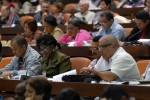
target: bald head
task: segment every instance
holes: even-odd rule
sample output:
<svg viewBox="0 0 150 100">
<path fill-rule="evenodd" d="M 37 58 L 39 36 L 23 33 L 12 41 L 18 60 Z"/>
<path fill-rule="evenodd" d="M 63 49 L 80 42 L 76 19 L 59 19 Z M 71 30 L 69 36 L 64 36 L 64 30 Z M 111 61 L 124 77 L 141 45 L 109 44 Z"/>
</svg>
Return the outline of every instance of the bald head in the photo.
<svg viewBox="0 0 150 100">
<path fill-rule="evenodd" d="M 117 49 L 119 46 L 118 40 L 117 39 L 114 35 L 110 34 L 111 35 L 106 35 L 102 36 L 102 39 L 101 37 L 99 41 L 104 41 L 109 44 L 114 44 L 114 45 Z"/>
</svg>

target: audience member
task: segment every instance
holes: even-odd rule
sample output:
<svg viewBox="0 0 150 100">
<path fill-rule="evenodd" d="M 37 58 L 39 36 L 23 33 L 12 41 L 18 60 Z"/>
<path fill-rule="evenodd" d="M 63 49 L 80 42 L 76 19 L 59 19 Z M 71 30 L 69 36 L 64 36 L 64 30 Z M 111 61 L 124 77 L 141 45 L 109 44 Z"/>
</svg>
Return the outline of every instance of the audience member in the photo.
<svg viewBox="0 0 150 100">
<path fill-rule="evenodd" d="M 2 69 L 0 69 L 0 73 L 1 71 L 2 73 L 0 76 L 3 77 L 7 78 L 7 76 L 13 76 L 11 75 L 15 76 L 19 74 L 36 75 L 37 75 L 41 73 L 40 60 L 40 54 L 35 50 L 31 47 L 29 46 L 26 40 L 23 36 L 17 36 L 12 39 L 10 44 L 13 51 L 15 55 L 12 60 L 7 66 L 6 64 L 6 67 Z"/>
<path fill-rule="evenodd" d="M 49 10 L 49 2 L 45 1 L 43 1 L 41 5 L 42 8 L 40 12 L 39 10 L 34 16 L 35 20 L 38 22 L 43 23 L 43 21 L 45 18 L 46 17 L 52 14 L 51 13 Z"/>
<path fill-rule="evenodd" d="M 30 13 L 34 13 L 34 8 L 30 2 L 30 0 L 20 0 L 21 6 L 21 8 L 19 12 L 20 14 L 24 13 L 22 14 Z"/>
<path fill-rule="evenodd" d="M 65 24 L 64 20 L 64 16 L 62 12 L 63 10 L 63 8 L 64 6 L 62 2 L 55 2 L 55 3 L 51 5 L 50 10 L 52 14 L 52 16 L 53 16 L 57 19 L 57 23 L 60 24 Z"/>
<path fill-rule="evenodd" d="M 10 9 L 6 6 L 2 6 L 1 9 L 1 16 L 0 23 L 2 27 L 7 27 L 16 26 L 14 25 L 18 26 L 21 25 L 20 20 L 18 15 L 10 11 Z"/>
<path fill-rule="evenodd" d="M 129 96 L 127 92 L 123 87 L 116 85 L 110 85 L 105 88 L 104 89 L 101 95 L 100 96 L 100 100 L 129 100 Z"/>
<path fill-rule="evenodd" d="M 38 31 L 37 24 L 37 22 L 33 19 L 34 20 L 30 19 L 24 22 L 24 28 L 25 32 L 22 34 L 25 38 L 29 44 L 35 44 L 36 43 L 36 39 L 42 35 L 42 33 L 39 29 Z"/>
<path fill-rule="evenodd" d="M 100 16 L 103 11 L 110 11 L 111 5 L 111 0 L 101 0 L 100 3 L 100 5 L 101 11 L 97 12 L 93 21 L 94 24 L 100 24 L 98 23 L 99 19 Z M 130 23 L 130 20 L 122 16 L 121 17 L 118 13 L 114 13 L 113 11 L 114 19 L 117 23 Z"/>
<path fill-rule="evenodd" d="M 88 24 L 92 24 L 93 20 L 95 16 L 95 13 L 91 11 L 89 11 L 89 1 L 87 0 L 80 0 L 79 5 L 80 3 L 80 12 L 75 13 L 74 16 L 78 17 L 78 18 Z"/>
<path fill-rule="evenodd" d="M 137 12 L 135 16 L 135 19 L 136 25 L 133 29 L 129 35 L 130 36 L 127 36 L 125 41 L 127 42 L 120 42 L 120 45 L 127 45 L 135 43 L 137 43 L 137 40 L 142 39 L 149 39 L 150 37 L 150 17 L 147 11 L 142 10 L 138 12 Z"/>
<path fill-rule="evenodd" d="M 138 68 L 136 63 L 132 56 L 125 51 L 122 47 L 120 47 L 116 37 L 113 35 L 104 35 L 104 36 L 100 38 L 99 43 L 99 50 L 101 53 L 101 57 L 99 61 L 100 62 L 102 62 L 98 64 L 99 69 L 104 69 L 106 70 L 99 70 L 93 66 L 94 67 L 88 68 L 88 67 L 81 70 L 81 73 L 87 71 L 89 71 L 96 75 L 97 75 L 103 79 L 103 80 L 110 81 L 129 81 L 140 80 L 140 76 Z"/>
<path fill-rule="evenodd" d="M 99 36 L 94 37 L 92 40 L 92 45 L 90 49 L 92 50 L 92 56 L 93 60 L 91 62 L 88 66 L 89 68 L 95 66 L 97 69 L 98 67 L 97 66 L 98 60 L 99 60 L 101 56 L 100 52 L 98 48 L 99 40 L 102 36 L 99 35 Z M 84 72 L 86 73 L 82 73 L 84 74 L 88 74 L 88 72 Z M 85 67 L 87 67 L 86 65 Z"/>
<path fill-rule="evenodd" d="M 15 95 L 16 93 L 15 98 L 17 100 L 25 100 L 25 96 L 24 95 L 26 91 L 26 82 L 25 81 L 18 84 L 17 85 L 15 89 Z"/>
<path fill-rule="evenodd" d="M 44 24 L 43 22 L 44 30 L 45 35 L 46 34 L 50 34 L 57 40 L 64 34 L 62 30 L 61 29 L 57 27 L 57 22 L 56 18 L 51 15 L 50 15 L 45 18 L 44 19 Z"/>
<path fill-rule="evenodd" d="M 59 48 L 60 50 L 60 45 L 58 44 L 56 40 L 52 35 L 46 34 L 44 35 L 43 35 L 37 39 L 37 46 L 40 50 L 42 56 L 43 56 L 41 60 L 41 62 L 43 70 L 44 71 L 46 72 L 46 76 L 49 77 L 51 77 L 58 74 L 63 73 L 67 71 L 71 70 L 71 66 L 70 57 L 58 51 Z"/>
<path fill-rule="evenodd" d="M 51 91 L 52 87 L 50 83 L 46 78 L 40 77 L 36 77 L 32 78 L 31 77 L 28 81 L 27 79 L 26 86 L 26 90 L 25 95 L 26 99 L 24 100 L 50 100 L 51 96 Z"/>
<path fill-rule="evenodd" d="M 123 41 L 125 38 L 125 33 L 126 35 L 124 28 L 119 24 L 115 21 L 114 20 L 114 16 L 112 12 L 110 11 L 103 11 L 101 15 L 100 16 L 100 23 L 102 26 L 97 33 L 96 36 L 98 35 L 102 35 L 103 37 L 103 35 L 112 34 L 117 38 L 118 38 L 118 39 Z"/>
<path fill-rule="evenodd" d="M 91 37 L 90 33 L 85 30 L 81 29 L 81 26 L 84 25 L 85 25 L 82 21 L 77 18 L 74 18 L 68 22 L 68 29 L 67 33 L 60 37 L 59 42 L 59 43 L 64 44 L 69 44 L 71 42 L 75 42 L 77 46 L 82 46 L 84 40 L 85 41 L 92 40 L 92 35 Z"/>
<path fill-rule="evenodd" d="M 146 7 L 143 9 L 146 10 L 149 14 L 150 16 L 150 0 L 145 0 Z"/>
<path fill-rule="evenodd" d="M 65 88 L 60 91 L 56 96 L 56 99 L 54 100 L 81 100 L 79 94 L 72 88 L 68 88 L 70 87 L 66 88 Z"/>
</svg>

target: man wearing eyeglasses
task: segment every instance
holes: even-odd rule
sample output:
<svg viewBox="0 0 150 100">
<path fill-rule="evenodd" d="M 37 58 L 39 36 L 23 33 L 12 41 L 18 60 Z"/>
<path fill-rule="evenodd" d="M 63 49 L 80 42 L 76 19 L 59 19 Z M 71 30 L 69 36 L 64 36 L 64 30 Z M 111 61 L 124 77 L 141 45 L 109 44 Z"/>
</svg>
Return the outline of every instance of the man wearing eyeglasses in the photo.
<svg viewBox="0 0 150 100">
<path fill-rule="evenodd" d="M 104 70 L 99 70 L 96 68 L 95 67 L 87 68 L 82 69 L 81 72 L 88 71 L 89 71 L 96 75 L 100 76 L 103 80 L 110 81 L 131 81 L 140 80 L 140 76 L 138 68 L 136 63 L 132 56 L 125 51 L 122 47 L 120 47 L 116 37 L 113 35 L 104 35 L 99 41 L 99 50 L 101 54 L 101 58 L 100 58 L 98 67 L 101 68 L 101 67 L 103 68 L 104 67 L 108 69 Z"/>
<path fill-rule="evenodd" d="M 96 34 L 96 36 L 99 35 L 103 35 L 101 36 L 105 35 L 112 34 L 117 38 L 118 38 L 118 39 L 123 41 L 125 39 L 125 35 L 126 33 L 123 27 L 115 21 L 114 20 L 114 16 L 112 12 L 110 11 L 103 11 L 101 15 L 100 14 L 100 18 L 99 22 L 101 25 L 102 26 L 97 33 L 95 33 L 92 35 Z"/>
</svg>

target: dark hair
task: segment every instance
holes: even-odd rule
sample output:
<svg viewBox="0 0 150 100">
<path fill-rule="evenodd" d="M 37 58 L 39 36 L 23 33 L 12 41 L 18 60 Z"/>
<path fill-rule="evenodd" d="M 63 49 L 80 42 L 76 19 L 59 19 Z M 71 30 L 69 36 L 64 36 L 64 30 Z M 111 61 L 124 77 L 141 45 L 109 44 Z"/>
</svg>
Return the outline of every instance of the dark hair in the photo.
<svg viewBox="0 0 150 100">
<path fill-rule="evenodd" d="M 150 17 L 147 11 L 143 10 L 141 10 L 137 12 L 135 16 L 136 18 L 142 20 L 143 22 L 147 22 L 145 21 L 150 20 Z"/>
<path fill-rule="evenodd" d="M 52 87 L 50 83 L 46 78 L 40 77 L 35 77 L 33 78 L 29 78 L 31 79 L 27 80 L 26 84 L 29 84 L 35 91 L 37 95 L 44 94 L 43 100 L 49 100 L 50 98 L 51 91 Z"/>
<path fill-rule="evenodd" d="M 26 20 L 24 23 L 24 25 L 27 24 L 30 29 L 33 33 L 36 32 L 37 28 L 37 24 L 36 20 L 32 19 L 28 19 L 30 20 Z"/>
<path fill-rule="evenodd" d="M 106 87 L 103 91 L 100 97 L 103 98 L 104 97 L 108 99 L 115 100 L 122 100 L 122 96 L 126 96 L 124 97 L 129 98 L 128 94 L 124 88 L 120 86 L 116 85 L 110 85 Z"/>
<path fill-rule="evenodd" d="M 102 17 L 106 17 L 106 18 L 108 21 L 115 18 L 114 17 L 114 16 L 112 12 L 110 11 L 103 11 L 100 16 Z"/>
<path fill-rule="evenodd" d="M 11 41 L 11 43 L 16 42 L 18 47 L 20 47 L 20 49 L 23 45 L 27 46 L 28 44 L 25 38 L 23 37 L 25 36 L 17 35 L 19 36 L 15 36 Z"/>
<path fill-rule="evenodd" d="M 54 27 L 58 26 L 57 25 L 57 21 L 56 18 L 51 15 L 50 15 L 44 18 L 45 23 L 46 22 L 50 25 Z"/>
<path fill-rule="evenodd" d="M 40 45 L 51 46 L 52 44 L 55 48 L 57 45 L 58 49 L 61 49 L 60 45 L 57 41 L 52 35 L 48 34 L 45 34 L 41 36 L 36 40 L 37 46 L 39 49 L 40 47 Z"/>
<path fill-rule="evenodd" d="M 55 100 L 81 100 L 79 95 L 73 88 L 67 87 L 69 88 L 65 88 L 60 91 L 57 95 Z"/>
<path fill-rule="evenodd" d="M 18 95 L 14 98 L 17 100 L 24 100 L 25 98 L 24 94 L 26 91 L 26 82 L 24 81 L 18 84 L 17 85 L 15 89 L 15 94 Z"/>
<path fill-rule="evenodd" d="M 72 24 L 74 26 L 79 28 L 80 30 L 81 28 L 81 26 L 85 24 L 85 23 L 78 18 L 76 17 L 72 18 L 68 23 L 68 24 Z"/>
<path fill-rule="evenodd" d="M 102 36 L 100 35 L 96 36 L 91 40 L 94 42 L 98 42 L 99 40 Z"/>
<path fill-rule="evenodd" d="M 0 54 L 2 54 L 2 43 L 0 41 Z"/>
</svg>

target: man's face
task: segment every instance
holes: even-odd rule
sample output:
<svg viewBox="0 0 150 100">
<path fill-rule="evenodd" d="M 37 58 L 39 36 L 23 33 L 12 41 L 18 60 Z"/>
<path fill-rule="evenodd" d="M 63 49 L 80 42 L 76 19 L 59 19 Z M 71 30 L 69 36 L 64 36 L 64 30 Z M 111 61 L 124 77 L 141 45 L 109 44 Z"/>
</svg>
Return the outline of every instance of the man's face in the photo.
<svg viewBox="0 0 150 100">
<path fill-rule="evenodd" d="M 48 10 L 49 6 L 49 5 L 45 3 L 42 3 L 42 13 L 47 12 L 48 12 L 49 8 Z"/>
<path fill-rule="evenodd" d="M 13 42 L 9 45 L 11 45 L 11 50 L 12 48 L 14 55 L 15 53 L 15 56 L 19 57 L 23 57 L 26 51 L 26 46 L 24 44 L 22 47 L 18 47 L 17 43 L 15 42 Z"/>
<path fill-rule="evenodd" d="M 136 23 L 138 27 L 138 28 L 142 30 L 146 28 L 149 23 L 149 21 L 148 20 L 144 22 L 143 21 L 139 19 L 135 19 Z"/>
<path fill-rule="evenodd" d="M 100 39 L 99 42 L 99 46 L 98 47 L 101 54 L 101 57 L 102 55 L 104 59 L 108 61 L 111 57 L 112 55 L 112 50 L 113 48 L 112 43 L 107 43 L 109 42 L 105 39 Z"/>
<path fill-rule="evenodd" d="M 89 6 L 87 5 L 89 4 L 81 3 L 80 6 L 80 12 L 84 13 L 84 12 L 88 11 Z"/>
<path fill-rule="evenodd" d="M 7 17 L 9 13 L 9 9 L 8 9 L 4 7 L 2 7 L 1 10 L 1 15 L 4 19 L 5 18 Z"/>
<path fill-rule="evenodd" d="M 99 50 L 98 47 L 99 42 L 92 42 L 92 47 L 91 47 L 93 58 L 96 59 L 100 58 L 101 55 Z"/>
<path fill-rule="evenodd" d="M 101 16 L 99 22 L 100 20 L 100 22 L 104 29 L 108 30 L 112 24 L 113 20 L 114 19 L 108 20 L 107 20 L 105 16 Z"/>
</svg>

